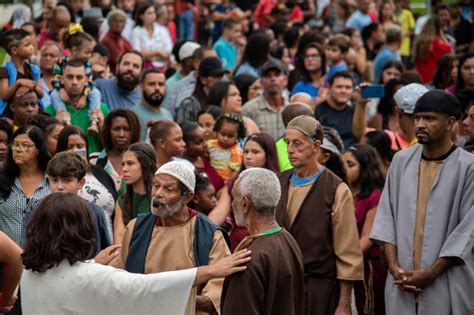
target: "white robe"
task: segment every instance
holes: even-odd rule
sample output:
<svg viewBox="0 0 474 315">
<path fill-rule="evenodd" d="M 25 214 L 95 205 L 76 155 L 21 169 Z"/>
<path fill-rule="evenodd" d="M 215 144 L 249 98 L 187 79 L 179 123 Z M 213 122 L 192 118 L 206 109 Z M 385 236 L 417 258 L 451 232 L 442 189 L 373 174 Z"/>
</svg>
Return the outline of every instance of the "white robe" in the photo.
<svg viewBox="0 0 474 315">
<path fill-rule="evenodd" d="M 76 263 L 72 266 L 65 260 L 58 266 L 48 270 L 44 273 L 36 273 L 29 270 L 24 271 L 21 280 L 21 298 L 23 314 L 147 314 L 175 315 L 184 314 L 185 307 L 196 275 L 197 268 L 148 275 L 134 274 L 108 266 L 92 263 Z"/>
<path fill-rule="evenodd" d="M 474 315 L 474 275 L 473 240 L 474 216 L 473 206 L 474 198 L 474 156 L 458 147 L 444 162 L 435 180 L 427 202 L 421 260 L 421 269 L 429 267 L 438 257 L 457 257 L 461 263 L 449 269 L 423 290 L 419 297 L 418 315 L 433 314 L 440 315 L 449 314 Z M 370 238 L 397 246 L 398 264 L 402 269 L 413 270 L 413 244 L 416 215 L 419 169 L 423 145 L 415 145 L 396 154 L 392 163 L 377 211 Z M 388 315 L 394 314 L 415 315 L 415 295 L 398 289 L 393 283 L 394 279 L 389 272 L 386 284 L 385 293 L 386 310 Z"/>
</svg>

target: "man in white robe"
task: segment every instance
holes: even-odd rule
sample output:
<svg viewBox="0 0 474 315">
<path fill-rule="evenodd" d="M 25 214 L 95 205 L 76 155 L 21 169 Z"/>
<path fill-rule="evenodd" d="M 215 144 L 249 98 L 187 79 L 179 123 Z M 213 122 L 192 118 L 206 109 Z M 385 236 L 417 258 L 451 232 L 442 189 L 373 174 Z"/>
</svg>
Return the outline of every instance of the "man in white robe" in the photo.
<svg viewBox="0 0 474 315">
<path fill-rule="evenodd" d="M 420 97 L 414 110 L 416 134 L 419 143 L 396 154 L 390 169 L 371 233 L 371 239 L 382 243 L 385 250 L 390 273 L 386 283 L 385 299 L 387 315 L 402 314 L 406 315 L 419 314 L 474 314 L 474 281 L 473 236 L 474 219 L 473 214 L 474 192 L 474 156 L 453 144 L 450 138 L 452 129 L 461 115 L 461 105 L 455 97 L 441 90 L 433 90 Z"/>
</svg>

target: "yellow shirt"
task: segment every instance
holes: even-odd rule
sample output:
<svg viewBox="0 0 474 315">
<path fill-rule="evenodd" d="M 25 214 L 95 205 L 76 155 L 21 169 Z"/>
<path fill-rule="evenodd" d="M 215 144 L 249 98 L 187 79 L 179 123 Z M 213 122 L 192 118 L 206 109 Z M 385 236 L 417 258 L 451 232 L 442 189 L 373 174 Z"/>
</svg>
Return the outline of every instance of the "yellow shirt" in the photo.
<svg viewBox="0 0 474 315">
<path fill-rule="evenodd" d="M 402 44 L 400 50 L 400 55 L 405 57 L 409 57 L 410 55 L 410 45 L 411 43 L 410 34 L 413 30 L 415 26 L 415 21 L 411 12 L 412 11 L 410 11 L 406 9 L 402 9 L 398 17 L 398 19 L 401 25 L 403 37 Z"/>
</svg>

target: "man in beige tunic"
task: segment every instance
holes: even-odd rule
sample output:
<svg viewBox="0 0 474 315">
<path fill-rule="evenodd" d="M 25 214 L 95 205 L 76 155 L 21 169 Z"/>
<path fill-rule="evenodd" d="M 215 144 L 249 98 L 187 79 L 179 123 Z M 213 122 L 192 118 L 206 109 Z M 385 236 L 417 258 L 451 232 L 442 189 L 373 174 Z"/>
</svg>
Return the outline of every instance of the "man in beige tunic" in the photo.
<svg viewBox="0 0 474 315">
<path fill-rule="evenodd" d="M 212 264 L 230 254 L 227 236 L 220 228 L 208 220 L 206 216 L 186 206 L 194 194 L 195 178 L 193 170 L 187 165 L 178 161 L 172 161 L 159 168 L 155 175 L 152 192 L 152 198 L 151 213 L 142 215 L 133 220 L 127 225 L 124 235 L 121 254 L 111 265 L 131 272 L 148 274 L 167 271 L 187 269 L 202 265 Z M 186 315 L 201 314 L 220 314 L 220 303 L 223 279 L 219 278 L 208 281 L 204 286 L 192 289 L 186 308 Z"/>
</svg>

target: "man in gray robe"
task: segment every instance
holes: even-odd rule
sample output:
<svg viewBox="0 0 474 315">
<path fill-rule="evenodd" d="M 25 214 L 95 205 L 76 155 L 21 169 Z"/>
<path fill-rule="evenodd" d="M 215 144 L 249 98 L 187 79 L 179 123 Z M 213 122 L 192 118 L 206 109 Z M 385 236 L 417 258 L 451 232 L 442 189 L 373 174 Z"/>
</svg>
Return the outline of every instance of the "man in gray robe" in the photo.
<svg viewBox="0 0 474 315">
<path fill-rule="evenodd" d="M 474 219 L 473 215 L 474 189 L 474 156 L 453 144 L 450 138 L 452 129 L 461 115 L 461 105 L 455 97 L 441 90 L 433 90 L 425 94 L 417 101 L 414 113 L 416 134 L 419 143 L 396 154 L 390 169 L 371 233 L 371 240 L 383 243 L 390 272 L 386 284 L 385 297 L 387 314 L 402 314 L 406 315 L 419 314 L 474 314 L 474 280 L 473 235 Z"/>
</svg>

